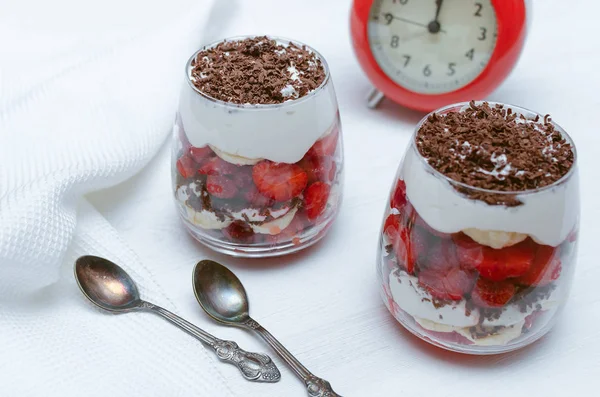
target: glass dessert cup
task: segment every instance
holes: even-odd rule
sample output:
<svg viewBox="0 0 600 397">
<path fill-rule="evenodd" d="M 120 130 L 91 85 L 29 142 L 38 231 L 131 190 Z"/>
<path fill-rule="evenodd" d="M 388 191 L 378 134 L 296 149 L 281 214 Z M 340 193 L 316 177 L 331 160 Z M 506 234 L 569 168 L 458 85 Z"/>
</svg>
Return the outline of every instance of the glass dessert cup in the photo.
<svg viewBox="0 0 600 397">
<path fill-rule="evenodd" d="M 573 147 L 574 162 L 568 173 L 552 184 L 539 189 L 514 192 L 485 190 L 457 182 L 434 169 L 417 149 L 416 136 L 429 114 L 419 123 L 397 173 L 385 213 L 377 257 L 377 271 L 381 295 L 388 309 L 400 324 L 416 336 L 434 345 L 456 352 L 471 354 L 496 354 L 512 351 L 533 343 L 550 330 L 567 299 L 575 266 L 579 223 L 579 197 L 576 153 L 572 140 L 561 127 L 552 122 L 555 128 Z M 516 206 L 492 205 L 472 198 L 482 194 L 507 203 L 516 198 L 521 204 Z M 460 111 L 469 104 L 456 104 L 436 111 L 437 115 Z M 522 108 L 505 106 L 533 121 L 538 115 Z"/>
<path fill-rule="evenodd" d="M 323 57 L 311 48 L 305 47 L 321 61 L 325 74 L 324 82 L 304 96 L 274 104 L 237 104 L 216 99 L 200 91 L 191 80 L 191 70 L 198 53 L 194 54 L 187 63 L 185 80 L 181 93 L 179 109 L 173 131 L 172 182 L 175 201 L 181 218 L 190 234 L 200 242 L 218 252 L 241 257 L 263 257 L 284 255 L 310 246 L 325 236 L 336 216 L 341 203 L 343 176 L 343 155 L 341 129 L 337 101 L 327 65 Z M 289 45 L 290 41 L 270 37 L 280 44 Z M 245 39 L 235 38 L 226 41 Z M 216 43 L 205 48 L 215 47 Z"/>
</svg>

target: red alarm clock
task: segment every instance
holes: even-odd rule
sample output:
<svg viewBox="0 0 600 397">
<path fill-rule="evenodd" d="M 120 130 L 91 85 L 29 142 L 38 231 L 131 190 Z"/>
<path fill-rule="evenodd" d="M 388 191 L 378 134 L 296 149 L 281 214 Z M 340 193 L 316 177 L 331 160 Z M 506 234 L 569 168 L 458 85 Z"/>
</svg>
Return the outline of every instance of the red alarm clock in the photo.
<svg viewBox="0 0 600 397">
<path fill-rule="evenodd" d="M 351 18 L 351 29 L 354 48 L 361 65 L 375 87 L 369 98 L 369 107 L 375 107 L 384 96 L 406 107 L 424 111 L 430 111 L 449 104 L 483 98 L 496 88 L 509 74 L 520 56 L 527 32 L 527 19 L 532 5 L 526 0 L 354 0 Z"/>
</svg>

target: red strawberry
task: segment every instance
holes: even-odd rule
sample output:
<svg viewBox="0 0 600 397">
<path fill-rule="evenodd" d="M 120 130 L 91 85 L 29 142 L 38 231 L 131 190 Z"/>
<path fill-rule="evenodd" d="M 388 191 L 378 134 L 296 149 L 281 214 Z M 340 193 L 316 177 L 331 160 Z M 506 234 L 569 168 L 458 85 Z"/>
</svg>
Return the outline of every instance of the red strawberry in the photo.
<svg viewBox="0 0 600 397">
<path fill-rule="evenodd" d="M 386 219 L 384 223 L 383 231 L 389 236 L 387 237 L 391 237 L 392 233 L 396 234 L 400 227 L 400 216 L 395 214 L 390 214 Z M 390 229 L 390 233 L 389 231 L 388 233 L 388 229 Z M 394 232 L 391 232 L 392 228 Z"/>
<path fill-rule="evenodd" d="M 425 289 L 434 297 L 438 299 L 446 299 L 458 301 L 462 299 L 464 295 L 470 292 L 474 282 L 473 275 L 457 267 L 449 269 L 443 270 L 427 269 L 420 272 L 418 277 L 419 283 Z"/>
<path fill-rule="evenodd" d="M 231 241 L 236 242 L 250 242 L 250 241 L 254 235 L 254 231 L 249 225 L 244 222 L 239 221 L 235 221 L 226 228 L 222 230 L 223 235 Z"/>
<path fill-rule="evenodd" d="M 508 278 L 521 276 L 529 270 L 533 262 L 535 255 L 535 247 L 531 240 L 528 239 L 518 244 L 497 250 L 487 247 L 483 247 L 483 260 L 477 268 L 481 275 L 483 277 L 493 281 L 500 281 Z"/>
<path fill-rule="evenodd" d="M 287 201 L 299 195 L 306 188 L 308 181 L 307 173 L 303 171 L 301 167 L 295 164 L 275 163 L 268 160 L 265 160 L 253 166 L 253 180 L 261 194 L 277 201 Z"/>
<path fill-rule="evenodd" d="M 456 254 L 462 268 L 469 270 L 476 269 L 483 260 L 483 248 L 485 248 L 463 233 L 458 233 L 451 236 L 456 246 Z"/>
<path fill-rule="evenodd" d="M 559 248 L 555 248 L 550 246 L 540 245 L 537 250 L 535 258 L 529 270 L 518 278 L 518 283 L 530 286 L 545 286 L 558 279 L 561 273 L 562 267 L 560 259 L 560 252 Z"/>
<path fill-rule="evenodd" d="M 223 160 L 217 156 L 215 156 L 204 162 L 198 170 L 199 173 L 205 175 L 231 175 L 236 173 L 238 167 L 234 165 Z"/>
<path fill-rule="evenodd" d="M 225 176 L 219 175 L 209 175 L 207 179 L 207 189 L 210 194 L 218 198 L 227 199 L 235 197 L 238 191 L 234 181 Z"/>
<path fill-rule="evenodd" d="M 192 158 L 186 155 L 179 158 L 176 164 L 177 169 L 183 178 L 189 178 L 193 177 L 196 173 L 196 169 L 197 165 Z"/>
<path fill-rule="evenodd" d="M 390 201 L 391 208 L 395 208 L 401 212 L 407 201 L 406 194 L 406 186 L 404 180 L 399 180 L 395 188 Z"/>
<path fill-rule="evenodd" d="M 511 283 L 506 281 L 496 282 L 480 278 L 479 278 L 471 294 L 471 298 L 475 305 L 485 308 L 504 307 L 512 298 L 516 291 L 516 287 Z"/>
<path fill-rule="evenodd" d="M 330 187 L 328 184 L 321 182 L 316 182 L 308 186 L 304 194 L 304 206 L 308 219 L 312 221 L 314 220 L 325 210 L 329 196 L 330 192 Z"/>
<path fill-rule="evenodd" d="M 244 194 L 244 198 L 249 202 L 252 207 L 259 208 L 266 208 L 272 206 L 275 202 L 274 200 L 266 197 L 259 192 L 255 185 L 251 185 L 248 189 Z"/>
<path fill-rule="evenodd" d="M 412 248 L 410 233 L 409 229 L 403 227 L 397 228 L 392 226 L 385 229 L 391 242 L 399 265 L 404 266 L 406 270 L 409 274 L 413 274 L 416 260 Z"/>
<path fill-rule="evenodd" d="M 330 182 L 334 180 L 336 166 L 332 157 L 318 157 L 306 155 L 298 164 L 306 171 L 309 183 L 320 181 L 325 182 Z M 332 175 L 332 170 L 333 172 L 333 178 Z"/>
<path fill-rule="evenodd" d="M 423 259 L 419 264 L 428 269 L 441 270 L 446 271 L 455 268 L 459 268 L 459 262 L 455 250 L 455 245 L 449 240 L 440 240 L 436 243 L 435 243 L 427 253 L 426 259 Z"/>
<path fill-rule="evenodd" d="M 427 255 L 427 252 L 430 246 L 436 242 L 432 241 L 435 238 L 431 236 L 425 231 L 422 229 L 417 227 L 413 227 L 411 233 L 411 241 L 413 249 L 415 259 L 419 261 L 424 259 Z"/>
<path fill-rule="evenodd" d="M 500 249 L 495 249 L 485 246 L 480 245 L 462 233 L 453 235 L 453 239 L 456 245 L 457 258 L 464 269 L 477 269 L 480 273 L 482 277 L 495 281 L 500 281 L 508 278 L 517 277 L 527 272 L 532 265 L 535 253 L 535 247 L 531 240 L 528 239 L 518 244 L 508 247 Z"/>
<path fill-rule="evenodd" d="M 308 154 L 312 156 L 332 156 L 335 152 L 337 147 L 338 141 L 338 137 L 339 133 L 337 127 L 333 131 L 323 138 L 319 140 L 309 149 Z"/>
<path fill-rule="evenodd" d="M 299 239 L 299 235 L 305 230 L 306 225 L 299 215 L 296 215 L 288 226 L 278 234 L 274 235 L 265 235 L 265 240 L 270 243 L 273 244 L 280 242 L 283 242 L 295 239 Z"/>
<path fill-rule="evenodd" d="M 251 185 L 253 188 L 252 167 L 248 166 L 240 166 L 232 176 L 232 178 L 236 185 L 240 189 L 248 189 Z"/>
<path fill-rule="evenodd" d="M 195 162 L 200 163 L 201 163 L 206 159 L 212 155 L 213 155 L 213 151 L 208 146 L 197 148 L 199 147 L 195 147 L 191 146 L 188 150 L 189 155 L 193 158 Z"/>
</svg>

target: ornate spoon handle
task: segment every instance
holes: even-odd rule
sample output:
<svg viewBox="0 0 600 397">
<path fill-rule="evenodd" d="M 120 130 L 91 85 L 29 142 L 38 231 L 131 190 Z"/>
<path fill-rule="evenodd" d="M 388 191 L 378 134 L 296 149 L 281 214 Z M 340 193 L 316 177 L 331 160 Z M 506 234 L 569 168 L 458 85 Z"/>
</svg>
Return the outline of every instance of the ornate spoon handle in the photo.
<svg viewBox="0 0 600 397">
<path fill-rule="evenodd" d="M 222 340 L 215 337 L 203 330 L 171 312 L 163 308 L 148 302 L 143 302 L 140 308 L 154 312 L 207 345 L 211 346 L 220 360 L 236 366 L 247 380 L 251 381 L 272 383 L 280 380 L 281 374 L 269 356 L 263 354 L 248 352 L 240 348 L 235 342 Z"/>
<path fill-rule="evenodd" d="M 296 374 L 300 378 L 303 380 L 306 386 L 309 397 L 342 397 L 333 391 L 329 382 L 314 375 L 295 358 L 278 340 L 263 327 L 253 319 L 250 319 L 244 323 L 245 326 L 257 332 L 278 354 L 292 369 Z"/>
</svg>

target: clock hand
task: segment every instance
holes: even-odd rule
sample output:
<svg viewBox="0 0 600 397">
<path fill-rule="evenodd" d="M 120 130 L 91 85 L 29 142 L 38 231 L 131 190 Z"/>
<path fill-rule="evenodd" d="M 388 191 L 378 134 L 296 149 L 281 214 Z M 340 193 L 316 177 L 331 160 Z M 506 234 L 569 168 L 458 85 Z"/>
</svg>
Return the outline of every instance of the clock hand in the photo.
<svg viewBox="0 0 600 397">
<path fill-rule="evenodd" d="M 426 28 L 428 28 L 428 25 L 411 20 L 404 18 L 396 16 L 390 13 L 387 13 L 383 15 L 386 20 L 388 25 L 395 19 L 406 23 Z M 440 29 L 440 31 L 444 32 L 445 33 L 446 32 Z"/>
<path fill-rule="evenodd" d="M 438 32 L 442 31 L 440 22 L 439 21 L 439 17 L 443 2 L 443 0 L 436 0 L 436 12 L 434 20 L 427 25 L 428 29 L 430 33 L 435 34 L 440 33 Z"/>
</svg>

